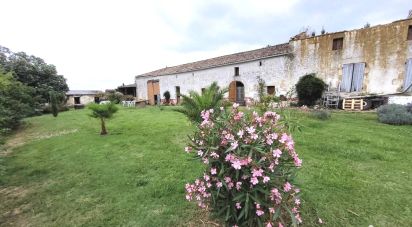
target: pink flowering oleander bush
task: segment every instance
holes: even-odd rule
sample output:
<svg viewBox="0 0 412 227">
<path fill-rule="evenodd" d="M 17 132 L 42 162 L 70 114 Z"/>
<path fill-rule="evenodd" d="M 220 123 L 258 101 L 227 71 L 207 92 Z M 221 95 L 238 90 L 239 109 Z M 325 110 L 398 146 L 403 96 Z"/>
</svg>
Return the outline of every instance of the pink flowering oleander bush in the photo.
<svg viewBox="0 0 412 227">
<path fill-rule="evenodd" d="M 212 208 L 213 212 L 222 217 L 229 226 L 287 226 L 291 224 L 300 224 L 302 220 L 299 212 L 300 206 L 299 189 L 292 183 L 296 170 L 301 166 L 302 162 L 294 148 L 294 142 L 292 138 L 278 122 L 280 116 L 274 112 L 266 112 L 260 117 L 256 112 L 246 113 L 239 111 L 238 105 L 234 104 L 233 109 L 228 112 L 223 110 L 217 113 L 211 109 L 202 111 L 201 116 L 203 120 L 199 125 L 185 151 L 193 154 L 200 159 L 206 166 L 204 175 L 192 184 L 186 184 L 186 200 L 194 201 L 202 208 Z"/>
</svg>

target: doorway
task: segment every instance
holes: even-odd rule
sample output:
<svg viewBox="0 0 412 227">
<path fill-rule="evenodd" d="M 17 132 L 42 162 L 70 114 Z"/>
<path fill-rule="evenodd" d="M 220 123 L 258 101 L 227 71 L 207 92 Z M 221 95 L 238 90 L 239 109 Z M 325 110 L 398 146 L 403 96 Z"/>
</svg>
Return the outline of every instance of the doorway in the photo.
<svg viewBox="0 0 412 227">
<path fill-rule="evenodd" d="M 229 101 L 238 103 L 242 105 L 246 104 L 245 103 L 245 88 L 243 83 L 239 81 L 232 81 L 229 86 Z"/>
<path fill-rule="evenodd" d="M 157 105 L 160 100 L 160 89 L 159 80 L 149 80 L 147 83 L 147 94 L 148 100 L 150 105 Z"/>
<path fill-rule="evenodd" d="M 75 105 L 80 104 L 81 104 L 80 101 L 80 97 L 74 97 L 74 103 Z"/>
</svg>

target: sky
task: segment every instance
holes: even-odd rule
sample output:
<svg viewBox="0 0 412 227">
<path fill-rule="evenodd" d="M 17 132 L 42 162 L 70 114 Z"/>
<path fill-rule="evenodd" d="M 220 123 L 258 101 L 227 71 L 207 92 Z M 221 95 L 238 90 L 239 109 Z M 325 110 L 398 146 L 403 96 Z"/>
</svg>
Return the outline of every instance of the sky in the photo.
<svg viewBox="0 0 412 227">
<path fill-rule="evenodd" d="M 59 74 L 64 75 L 71 90 L 99 90 L 112 89 L 122 84 L 133 84 L 135 76 L 161 68 L 209 58 L 288 42 L 290 38 L 306 28 L 319 34 L 323 27 L 328 32 L 361 28 L 368 22 L 372 26 L 406 18 L 412 6 L 410 0 L 367 0 L 361 1 L 287 0 L 175 0 L 153 0 L 149 1 L 127 0 L 13 0 L 0 0 L 0 44 L 16 52 L 23 51 L 29 54 L 42 58 L 48 63 L 56 66 Z"/>
</svg>

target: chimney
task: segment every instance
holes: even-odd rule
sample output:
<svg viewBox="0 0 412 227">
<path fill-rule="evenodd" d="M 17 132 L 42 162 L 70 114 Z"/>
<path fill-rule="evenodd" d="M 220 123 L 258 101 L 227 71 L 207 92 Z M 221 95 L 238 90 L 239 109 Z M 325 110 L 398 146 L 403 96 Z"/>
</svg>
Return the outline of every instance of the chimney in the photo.
<svg viewBox="0 0 412 227">
<path fill-rule="evenodd" d="M 409 10 L 408 16 L 407 19 L 408 19 L 412 18 L 412 10 Z"/>
</svg>

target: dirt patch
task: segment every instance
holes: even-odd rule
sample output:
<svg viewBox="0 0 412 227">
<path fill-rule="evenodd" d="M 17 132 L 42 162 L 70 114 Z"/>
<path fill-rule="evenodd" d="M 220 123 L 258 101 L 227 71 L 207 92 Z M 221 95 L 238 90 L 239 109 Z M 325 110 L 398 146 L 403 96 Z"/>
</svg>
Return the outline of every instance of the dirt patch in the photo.
<svg viewBox="0 0 412 227">
<path fill-rule="evenodd" d="M 195 216 L 194 215 L 193 219 L 181 226 L 196 227 L 216 227 L 225 226 L 222 224 L 217 220 L 212 219 L 210 216 L 210 212 L 209 210 L 205 210 L 198 208 L 198 209 Z"/>
</svg>

